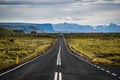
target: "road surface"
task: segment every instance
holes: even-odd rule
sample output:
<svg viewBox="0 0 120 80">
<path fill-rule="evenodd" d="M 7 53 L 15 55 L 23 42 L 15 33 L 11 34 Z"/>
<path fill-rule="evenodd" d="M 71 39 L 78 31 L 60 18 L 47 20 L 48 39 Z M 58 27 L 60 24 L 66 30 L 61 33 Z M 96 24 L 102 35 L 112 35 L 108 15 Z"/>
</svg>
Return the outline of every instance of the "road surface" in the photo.
<svg viewBox="0 0 120 80">
<path fill-rule="evenodd" d="M 71 52 L 67 48 L 62 35 L 59 35 L 58 39 L 55 46 L 54 47 L 49 53 L 45 54 L 34 59 L 18 66 L 14 68 L 0 74 L 0 80 L 120 80 L 120 78 L 118 74 L 114 73 L 111 71 L 97 65 L 95 65 L 91 63 L 87 62 L 75 55 Z"/>
</svg>

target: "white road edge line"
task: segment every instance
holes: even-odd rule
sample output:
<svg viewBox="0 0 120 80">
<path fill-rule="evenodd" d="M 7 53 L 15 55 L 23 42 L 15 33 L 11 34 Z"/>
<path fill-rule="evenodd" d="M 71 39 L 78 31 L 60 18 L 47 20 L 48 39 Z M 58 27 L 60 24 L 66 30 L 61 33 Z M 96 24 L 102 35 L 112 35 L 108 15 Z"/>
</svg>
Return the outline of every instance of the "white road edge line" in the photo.
<svg viewBox="0 0 120 80">
<path fill-rule="evenodd" d="M 114 73 L 110 73 L 114 76 L 116 76 L 118 75 Z"/>
<path fill-rule="evenodd" d="M 8 73 L 21 67 L 31 62 L 32 62 L 37 59 L 43 56 L 44 55 L 41 55 L 31 60 L 20 65 L 14 68 L 7 71 L 0 74 L 0 76 L 4 75 Z"/>
<path fill-rule="evenodd" d="M 70 53 L 78 58 L 83 61 L 89 64 L 90 64 L 90 62 L 88 62 L 84 60 L 78 56 L 74 54 L 70 51 L 66 45 L 65 40 L 64 41 L 66 48 L 69 52 Z M 111 71 L 107 72 L 109 71 L 107 69 L 106 72 L 108 73 L 112 73 L 110 74 L 117 77 L 120 79 L 120 76 L 116 76 L 118 75 L 114 73 L 109 72 Z M 99 69 L 103 71 L 105 71 L 105 70 L 105 69 L 100 67 Z M 97 68 L 98 66 L 93 64 L 92 66 L 93 66 Z M 91 64 L 92 64 L 93 63 L 91 63 Z"/>
<path fill-rule="evenodd" d="M 112 73 L 108 70 L 106 70 L 107 73 Z"/>
<path fill-rule="evenodd" d="M 118 77 L 119 78 L 120 80 L 120 77 Z"/>
<path fill-rule="evenodd" d="M 102 68 L 99 66 L 97 66 L 97 68 Z"/>
<path fill-rule="evenodd" d="M 102 68 L 100 69 L 103 71 L 106 69 Z"/>
<path fill-rule="evenodd" d="M 41 55 L 33 59 L 21 64 L 17 66 L 16 67 L 9 70 L 0 74 L 0 76 L 4 75 L 8 73 L 17 69 L 31 62 L 32 62 L 37 59 L 45 55 L 44 53 L 43 55 Z M 54 48 L 57 43 L 57 40 L 56 42 L 53 48 Z"/>
</svg>

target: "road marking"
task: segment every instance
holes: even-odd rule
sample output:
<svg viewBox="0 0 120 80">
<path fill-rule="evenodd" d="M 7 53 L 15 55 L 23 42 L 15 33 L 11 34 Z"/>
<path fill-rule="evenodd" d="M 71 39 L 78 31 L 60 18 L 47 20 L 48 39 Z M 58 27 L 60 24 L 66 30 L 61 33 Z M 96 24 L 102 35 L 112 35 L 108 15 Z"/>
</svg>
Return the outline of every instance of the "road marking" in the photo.
<svg viewBox="0 0 120 80">
<path fill-rule="evenodd" d="M 0 76 L 1 76 L 6 74 L 19 68 L 31 62 L 32 62 L 42 56 L 44 55 L 41 55 L 31 60 L 20 65 L 14 68 L 0 74 Z"/>
<path fill-rule="evenodd" d="M 114 76 L 116 76 L 118 75 L 114 73 L 110 73 Z"/>
<path fill-rule="evenodd" d="M 56 65 L 59 66 L 61 66 L 61 53 L 60 55 L 61 51 L 61 44 L 60 44 L 58 53 L 57 57 L 57 61 Z M 54 79 L 55 80 L 62 80 L 62 73 L 60 72 L 55 72 Z"/>
<path fill-rule="evenodd" d="M 99 66 L 97 66 L 97 68 L 102 68 Z"/>
<path fill-rule="evenodd" d="M 58 53 L 57 57 L 57 61 L 56 65 L 61 65 L 61 55 L 60 54 L 61 50 L 61 46 L 60 44 Z"/>
<path fill-rule="evenodd" d="M 57 80 L 58 72 L 55 72 L 54 80 Z"/>
<path fill-rule="evenodd" d="M 48 51 L 47 53 L 39 56 L 33 59 L 21 64 L 21 65 L 16 66 L 16 67 L 9 70 L 0 74 L 0 76 L 2 76 L 6 74 L 19 68 L 31 62 L 32 62 L 37 59 L 47 54 L 48 53 L 49 53 Z M 53 47 L 54 48 L 57 43 L 57 40 L 55 44 Z M 51 50 L 52 50 L 51 48 L 50 52 Z"/>
<path fill-rule="evenodd" d="M 118 77 L 120 80 L 120 76 L 116 75 L 118 74 L 112 73 L 108 70 L 104 70 L 106 69 L 102 68 L 99 66 L 93 64 L 84 60 L 85 59 L 80 58 L 80 56 L 76 55 L 69 50 L 66 43 L 65 44 L 65 39 L 64 41 L 66 48 L 68 51 L 70 53 L 78 58 L 83 61 L 99 69 L 106 72 L 107 73 L 111 73 L 111 75 Z"/>
<path fill-rule="evenodd" d="M 106 69 L 102 68 L 100 69 L 103 71 Z"/>
<path fill-rule="evenodd" d="M 120 77 L 118 77 L 119 78 L 120 80 Z"/>
<path fill-rule="evenodd" d="M 92 65 L 95 66 L 96 68 L 96 65 Z"/>
<path fill-rule="evenodd" d="M 60 72 L 55 72 L 54 80 L 62 80 L 62 73 Z"/>
<path fill-rule="evenodd" d="M 62 74 L 63 73 L 59 72 L 59 80 L 62 80 Z"/>
<path fill-rule="evenodd" d="M 90 64 L 93 66 L 93 64 L 91 62 Z"/>
<path fill-rule="evenodd" d="M 108 70 L 106 70 L 107 73 L 112 73 Z"/>
</svg>

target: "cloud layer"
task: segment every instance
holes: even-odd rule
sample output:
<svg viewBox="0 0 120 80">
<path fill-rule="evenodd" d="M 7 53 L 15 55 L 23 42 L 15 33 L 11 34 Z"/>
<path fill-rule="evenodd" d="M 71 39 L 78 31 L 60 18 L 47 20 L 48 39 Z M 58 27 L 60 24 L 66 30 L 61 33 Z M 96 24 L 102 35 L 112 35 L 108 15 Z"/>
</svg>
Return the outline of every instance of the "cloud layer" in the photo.
<svg viewBox="0 0 120 80">
<path fill-rule="evenodd" d="M 46 5 L 44 4 L 48 5 L 53 4 L 51 5 L 56 4 L 58 4 L 56 5 L 61 4 L 75 3 L 120 3 L 120 1 L 118 0 L 0 0 L 0 4 L 3 5 L 7 4 L 8 5 Z"/>
<path fill-rule="evenodd" d="M 118 24 L 120 24 L 120 20 L 119 16 L 120 12 L 120 0 L 0 0 L 0 22 L 27 22 L 44 23 L 48 22 L 52 23 L 69 22 L 81 24 L 94 24 L 92 25 L 101 24 L 108 24 L 112 22 Z"/>
</svg>

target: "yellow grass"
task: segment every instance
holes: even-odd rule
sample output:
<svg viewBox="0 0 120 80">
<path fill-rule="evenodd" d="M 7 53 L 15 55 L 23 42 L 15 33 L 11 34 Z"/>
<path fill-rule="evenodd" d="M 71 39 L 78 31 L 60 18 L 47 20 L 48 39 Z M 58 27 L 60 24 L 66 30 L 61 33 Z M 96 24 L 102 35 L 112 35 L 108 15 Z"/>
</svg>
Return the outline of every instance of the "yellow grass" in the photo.
<svg viewBox="0 0 120 80">
<path fill-rule="evenodd" d="M 111 39 L 106 40 L 108 39 L 103 39 L 87 38 L 81 38 L 77 37 L 79 38 L 71 38 L 67 39 L 68 45 L 78 51 L 82 54 L 86 55 L 87 56 L 92 59 L 92 62 L 98 63 L 111 64 L 120 65 L 119 60 L 120 62 L 120 39 L 117 38 Z"/>
<path fill-rule="evenodd" d="M 45 52 L 51 45 L 56 40 L 52 38 L 34 38 L 30 37 L 32 38 L 22 37 L 7 37 L 5 38 L 1 38 L 0 41 L 0 70 L 10 66 L 15 65 L 16 57 L 18 54 L 19 58 L 19 64 L 24 62 L 28 60 L 33 58 L 34 57 L 39 55 L 45 53 Z M 15 41 L 13 42 L 9 41 L 12 39 Z"/>
</svg>

